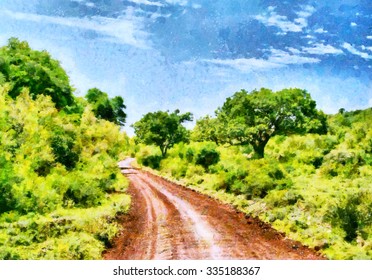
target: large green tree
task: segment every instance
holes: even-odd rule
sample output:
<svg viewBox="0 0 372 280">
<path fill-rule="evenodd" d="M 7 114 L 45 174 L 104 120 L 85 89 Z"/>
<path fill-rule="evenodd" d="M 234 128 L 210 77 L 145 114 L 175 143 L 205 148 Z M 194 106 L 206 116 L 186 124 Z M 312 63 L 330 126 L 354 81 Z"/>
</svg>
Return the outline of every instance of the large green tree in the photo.
<svg viewBox="0 0 372 280">
<path fill-rule="evenodd" d="M 0 85 L 8 82 L 11 87 L 8 94 L 15 99 L 21 93 L 24 88 L 28 88 L 30 92 L 30 96 L 34 99 L 40 94 L 51 96 L 52 100 L 58 109 L 73 105 L 74 99 L 68 77 L 58 61 L 51 58 L 50 54 L 46 51 L 37 51 L 30 48 L 27 42 L 19 40 L 15 38 L 10 38 L 7 46 L 0 48 Z"/>
<path fill-rule="evenodd" d="M 251 144 L 258 157 L 264 157 L 264 149 L 270 138 L 276 135 L 284 135 L 310 133 L 326 133 L 327 130 L 325 114 L 316 109 L 316 103 L 311 97 L 309 93 L 305 90 L 294 88 L 274 92 L 268 89 L 263 88 L 259 90 L 255 90 L 250 93 L 244 90 L 237 92 L 226 100 L 222 107 L 218 109 L 216 113 L 218 121 L 222 130 L 222 134 L 221 138 L 226 142 L 237 144 Z"/>
<path fill-rule="evenodd" d="M 111 99 L 109 98 L 108 94 L 96 88 L 91 88 L 93 89 L 89 89 L 85 97 L 86 97 L 87 101 L 92 105 L 94 114 L 97 118 L 104 119 L 115 123 L 122 126 L 125 124 L 126 118 L 126 114 L 123 109 L 126 109 L 123 98 L 119 96 L 117 96 Z"/>
<path fill-rule="evenodd" d="M 184 141 L 188 141 L 189 134 L 186 128 L 181 124 L 187 121 L 192 121 L 192 114 L 188 112 L 184 114 L 180 114 L 180 110 L 176 110 L 172 113 L 162 111 L 152 112 L 145 114 L 140 121 L 138 121 L 132 125 L 135 131 L 137 138 L 138 142 L 150 145 L 152 144 L 158 146 L 160 149 L 163 157 L 165 156 L 169 148 L 170 148 L 175 144 Z"/>
</svg>

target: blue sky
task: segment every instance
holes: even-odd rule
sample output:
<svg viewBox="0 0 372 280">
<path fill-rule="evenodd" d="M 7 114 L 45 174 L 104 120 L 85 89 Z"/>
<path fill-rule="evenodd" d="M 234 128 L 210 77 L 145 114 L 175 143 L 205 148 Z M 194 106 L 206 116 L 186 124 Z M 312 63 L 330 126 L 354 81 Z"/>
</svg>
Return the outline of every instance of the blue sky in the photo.
<svg viewBox="0 0 372 280">
<path fill-rule="evenodd" d="M 311 0 L 143 0 L 1 0 L 0 5 L 0 45 L 6 44 L 8 38 L 13 36 L 28 41 L 34 49 L 45 49 L 59 60 L 68 73 L 78 95 L 85 95 L 88 88 L 97 87 L 112 96 L 119 95 L 123 96 L 127 105 L 128 123 L 126 130 L 132 132 L 128 126 L 150 111 L 179 109 L 193 112 L 196 119 L 207 114 L 213 115 L 215 109 L 223 104 L 226 98 L 243 88 L 250 91 L 256 88 L 266 87 L 277 90 L 287 87 L 305 88 L 317 102 L 318 107 L 327 113 L 335 113 L 341 107 L 351 110 L 372 107 L 372 0 L 323 1 Z"/>
</svg>

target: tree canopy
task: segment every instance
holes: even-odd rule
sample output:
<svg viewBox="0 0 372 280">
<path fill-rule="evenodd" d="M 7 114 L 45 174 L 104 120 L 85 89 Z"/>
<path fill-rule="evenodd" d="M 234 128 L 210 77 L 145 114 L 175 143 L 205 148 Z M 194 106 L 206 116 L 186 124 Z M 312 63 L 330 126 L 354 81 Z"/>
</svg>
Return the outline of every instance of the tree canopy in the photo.
<svg viewBox="0 0 372 280">
<path fill-rule="evenodd" d="M 50 54 L 46 51 L 37 51 L 30 48 L 27 42 L 19 40 L 15 38 L 10 38 L 7 46 L 0 48 L 0 85 L 10 83 L 10 89 L 8 94 L 14 99 L 21 93 L 24 88 L 28 88 L 31 96 L 34 100 L 39 94 L 50 96 L 58 109 L 64 108 L 66 106 L 70 106 L 74 104 L 74 98 L 72 93 L 73 89 L 70 85 L 69 79 L 66 73 L 60 65 L 58 61 L 51 58 Z"/>
<path fill-rule="evenodd" d="M 127 107 L 124 105 L 124 101 L 121 96 L 117 96 L 111 99 L 108 96 L 108 94 L 96 88 L 91 88 L 93 89 L 89 89 L 85 97 L 89 103 L 93 106 L 93 111 L 97 118 L 104 119 L 115 123 L 122 126 L 125 124 L 127 114 L 123 110 Z"/>
<path fill-rule="evenodd" d="M 231 97 L 227 98 L 223 106 L 216 111 L 217 119 L 220 127 L 219 136 L 222 142 L 226 142 L 234 144 L 251 144 L 258 157 L 263 157 L 265 147 L 271 137 L 278 135 L 284 135 L 310 133 L 324 133 L 327 131 L 325 114 L 316 109 L 316 103 L 311 97 L 309 93 L 305 90 L 294 88 L 274 92 L 268 89 L 263 88 L 258 91 L 256 89 L 250 93 L 244 90 L 237 92 Z"/>
<path fill-rule="evenodd" d="M 184 141 L 188 141 L 189 134 L 186 128 L 181 124 L 187 121 L 192 121 L 192 114 L 188 112 L 184 114 L 180 114 L 180 110 L 176 110 L 172 113 L 162 111 L 152 112 L 148 113 L 142 117 L 142 119 L 133 124 L 133 126 L 138 142 L 151 145 L 152 144 L 158 146 L 160 149 L 163 157 L 165 156 L 169 148 L 173 147 L 174 144 Z"/>
<path fill-rule="evenodd" d="M 210 141 L 214 142 L 218 145 L 221 142 L 219 137 L 220 131 L 220 129 L 219 124 L 217 119 L 212 117 L 209 115 L 206 116 L 201 118 L 196 121 L 196 124 L 191 134 L 191 139 L 194 141 Z"/>
</svg>

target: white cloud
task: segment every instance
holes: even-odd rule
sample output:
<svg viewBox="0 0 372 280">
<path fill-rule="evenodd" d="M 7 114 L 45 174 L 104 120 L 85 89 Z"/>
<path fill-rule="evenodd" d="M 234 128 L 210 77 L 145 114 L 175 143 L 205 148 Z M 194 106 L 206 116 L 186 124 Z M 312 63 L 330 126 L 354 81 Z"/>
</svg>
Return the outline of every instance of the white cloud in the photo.
<svg viewBox="0 0 372 280">
<path fill-rule="evenodd" d="M 354 22 L 351 22 L 350 26 L 352 27 L 356 27 L 358 25 Z"/>
<path fill-rule="evenodd" d="M 307 25 L 303 26 L 287 20 L 289 19 L 285 16 L 282 16 L 275 13 L 276 12 L 272 12 L 271 11 L 270 16 L 264 16 L 260 15 L 255 17 L 256 19 L 260 21 L 264 24 L 268 26 L 274 26 L 280 28 L 282 31 L 287 32 L 301 32 L 304 27 Z"/>
<path fill-rule="evenodd" d="M 118 18 L 111 18 L 96 16 L 89 18 L 77 18 L 57 17 L 34 14 L 6 11 L 0 12 L 1 14 L 14 19 L 24 21 L 29 21 L 46 24 L 54 24 L 94 31 L 108 37 L 107 39 L 120 43 L 125 44 L 144 49 L 149 47 L 148 34 L 142 30 L 143 26 L 143 22 L 141 18 L 134 15 L 133 11 L 128 9 L 125 15 Z"/>
<path fill-rule="evenodd" d="M 315 54 L 319 55 L 328 54 L 342 54 L 343 52 L 343 51 L 334 47 L 330 45 L 325 45 L 321 43 L 316 43 L 318 44 L 315 44 L 311 47 L 306 48 L 302 48 L 303 51 L 310 54 Z"/>
<path fill-rule="evenodd" d="M 247 72 L 257 70 L 263 70 L 267 69 L 278 68 L 282 66 L 278 64 L 268 61 L 268 60 L 252 58 L 247 59 L 245 58 L 240 58 L 238 59 L 220 59 L 202 60 L 205 62 L 217 65 L 231 67 L 243 72 Z"/>
<path fill-rule="evenodd" d="M 296 13 L 298 16 L 302 18 L 306 18 L 310 16 L 315 12 L 315 8 L 312 6 L 308 5 L 304 7 L 303 6 L 303 10 Z"/>
<path fill-rule="evenodd" d="M 168 3 L 174 5 L 186 6 L 188 4 L 188 0 L 164 0 Z"/>
<path fill-rule="evenodd" d="M 300 54 L 303 53 L 299 50 L 295 48 L 291 47 L 287 47 L 287 48 L 291 53 L 296 54 Z"/>
<path fill-rule="evenodd" d="M 242 72 L 261 71 L 284 67 L 288 65 L 315 63 L 320 62 L 320 59 L 303 56 L 298 55 L 289 53 L 281 50 L 271 49 L 271 56 L 268 57 L 268 59 L 246 58 L 232 59 L 217 59 L 203 60 L 203 62 L 210 63 L 215 65 L 224 66 L 230 67 L 238 70 Z"/>
<path fill-rule="evenodd" d="M 321 34 L 329 32 L 327 31 L 322 28 L 319 28 L 317 29 L 313 32 Z"/>
<path fill-rule="evenodd" d="M 270 6 L 268 10 L 270 14 L 260 15 L 256 16 L 255 18 L 264 24 L 268 26 L 274 26 L 280 28 L 284 32 L 301 32 L 308 25 L 307 18 L 312 15 L 315 10 L 312 6 L 305 6 L 302 11 L 297 12 L 298 17 L 293 21 L 288 20 L 287 16 L 278 15 L 275 11 L 275 8 Z"/>
<path fill-rule="evenodd" d="M 197 9 L 203 8 L 202 7 L 202 5 L 200 4 L 192 4 L 192 8 Z"/>
<path fill-rule="evenodd" d="M 364 59 L 372 59 L 372 56 L 365 52 L 362 52 L 358 50 L 349 43 L 345 42 L 342 46 L 343 48 L 347 50 L 351 53 L 358 56 L 362 57 Z"/>
<path fill-rule="evenodd" d="M 366 39 L 372 40 L 372 36 L 370 35 L 365 37 L 368 38 Z"/>
<path fill-rule="evenodd" d="M 271 49 L 271 51 L 272 55 L 269 57 L 269 61 L 275 63 L 279 64 L 283 66 L 293 64 L 299 64 L 316 63 L 320 62 L 320 59 L 303 56 L 298 55 L 289 53 L 284 51 L 275 49 Z"/>
<path fill-rule="evenodd" d="M 155 2 L 147 0 L 128 0 L 131 2 L 137 4 L 141 4 L 155 6 L 161 7 L 165 6 L 163 4 L 159 2 Z"/>
<path fill-rule="evenodd" d="M 362 44 L 361 49 L 364 50 L 372 51 L 372 47 L 367 47 L 363 45 Z"/>
</svg>

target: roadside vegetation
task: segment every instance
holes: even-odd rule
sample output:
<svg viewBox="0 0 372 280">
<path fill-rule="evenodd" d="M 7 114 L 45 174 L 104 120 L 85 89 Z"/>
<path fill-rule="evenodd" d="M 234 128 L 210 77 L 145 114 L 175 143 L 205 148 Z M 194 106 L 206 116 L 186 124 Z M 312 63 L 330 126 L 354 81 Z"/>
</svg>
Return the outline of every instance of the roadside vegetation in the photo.
<svg viewBox="0 0 372 280">
<path fill-rule="evenodd" d="M 327 116 L 315 108 L 315 103 L 307 92 L 296 89 L 287 89 L 276 93 L 265 89 L 248 94 L 244 91 L 238 92 L 216 111 L 216 117 L 207 116 L 198 120 L 195 128 L 191 131 L 190 142 L 180 142 L 168 151 L 167 155 L 163 156 L 156 146 L 137 145 L 136 157 L 139 164 L 155 169 L 159 174 L 226 202 L 233 204 L 242 211 L 270 223 L 278 230 L 312 248 L 318 250 L 331 259 L 372 259 L 372 108 L 350 112 L 340 109 L 339 113 Z"/>
<path fill-rule="evenodd" d="M 124 104 L 121 98 L 109 99 L 106 94 L 94 89 L 88 92 L 87 99 L 75 97 L 67 76 L 57 60 L 53 60 L 47 52 L 34 51 L 24 42 L 11 38 L 7 46 L 0 48 L 0 259 L 100 259 L 103 251 L 110 243 L 119 230 L 119 226 L 115 221 L 116 214 L 127 212 L 131 199 L 125 192 L 129 182 L 121 174 L 117 167 L 118 160 L 122 158 L 129 145 L 129 138 L 121 132 L 118 124 L 125 123 Z"/>
</svg>

